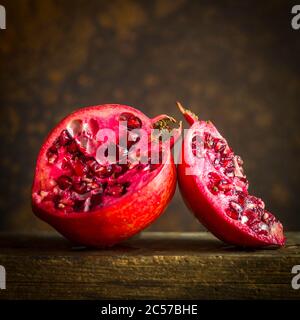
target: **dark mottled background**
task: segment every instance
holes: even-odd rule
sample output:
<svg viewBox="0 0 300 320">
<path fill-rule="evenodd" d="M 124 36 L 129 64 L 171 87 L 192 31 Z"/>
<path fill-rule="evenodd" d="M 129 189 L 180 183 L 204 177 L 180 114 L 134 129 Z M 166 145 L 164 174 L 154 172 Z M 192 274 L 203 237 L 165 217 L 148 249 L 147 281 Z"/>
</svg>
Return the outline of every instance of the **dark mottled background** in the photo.
<svg viewBox="0 0 300 320">
<path fill-rule="evenodd" d="M 80 106 L 114 102 L 137 106 L 150 116 L 164 112 L 180 117 L 174 103 L 177 99 L 192 107 L 203 119 L 211 119 L 227 137 L 236 151 L 246 160 L 245 169 L 252 184 L 250 189 L 264 199 L 270 209 L 276 213 L 288 230 L 300 229 L 299 186 L 300 164 L 299 160 L 300 144 L 299 116 L 300 100 L 300 31 L 293 31 L 290 26 L 292 1 L 188 1 L 180 0 L 150 1 L 120 0 L 112 1 L 12 0 L 0 1 L 7 9 L 7 31 L 0 30 L 0 45 L 1 169 L 1 179 L 0 226 L 2 230 L 24 230 L 47 229 L 48 227 L 33 216 L 30 206 L 30 189 L 36 157 L 42 141 L 51 127 L 67 114 Z M 152 226 L 151 230 L 198 230 L 202 227 L 194 220 L 182 203 L 177 193 L 166 213 Z"/>
</svg>

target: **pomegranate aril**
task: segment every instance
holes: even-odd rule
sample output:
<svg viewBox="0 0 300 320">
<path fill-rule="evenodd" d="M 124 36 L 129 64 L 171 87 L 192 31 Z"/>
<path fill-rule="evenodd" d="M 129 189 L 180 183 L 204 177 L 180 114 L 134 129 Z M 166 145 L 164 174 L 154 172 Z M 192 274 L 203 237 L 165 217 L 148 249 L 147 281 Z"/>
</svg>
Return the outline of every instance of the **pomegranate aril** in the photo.
<svg viewBox="0 0 300 320">
<path fill-rule="evenodd" d="M 229 167 L 224 170 L 224 174 L 228 177 L 233 178 L 235 174 L 234 173 L 234 169 L 235 171 L 234 167 L 230 166 L 232 167 Z"/>
<path fill-rule="evenodd" d="M 78 152 L 79 150 L 77 144 L 73 139 L 67 146 L 67 148 L 66 146 L 68 152 L 74 154 Z"/>
<path fill-rule="evenodd" d="M 82 182 L 74 182 L 72 186 L 74 191 L 79 194 L 83 194 L 87 192 L 87 183 L 84 181 L 80 181 Z"/>
<path fill-rule="evenodd" d="M 265 205 L 263 201 L 260 199 L 254 196 L 249 196 L 245 199 L 244 204 L 245 208 L 249 210 L 256 210 L 260 208 L 260 209 L 264 209 Z"/>
<path fill-rule="evenodd" d="M 60 176 L 57 180 L 57 183 L 60 189 L 64 190 L 72 186 L 72 179 L 69 177 L 65 175 Z"/>
<path fill-rule="evenodd" d="M 61 164 L 61 169 L 65 171 L 69 171 L 73 173 L 73 169 L 72 165 L 70 161 L 71 160 L 65 157 L 62 161 Z"/>
<path fill-rule="evenodd" d="M 218 188 L 216 185 L 210 185 L 209 188 L 212 193 L 216 195 L 218 194 L 220 190 Z"/>
<path fill-rule="evenodd" d="M 90 119 L 88 123 L 89 131 L 91 132 L 92 136 L 96 136 L 99 130 L 99 126 L 98 121 L 94 119 Z"/>
<path fill-rule="evenodd" d="M 128 119 L 127 126 L 130 131 L 130 129 L 134 129 L 141 128 L 142 127 L 142 123 L 140 119 L 138 117 L 134 116 L 133 116 Z"/>
<path fill-rule="evenodd" d="M 199 158 L 201 158 L 203 154 L 202 144 L 198 143 L 192 143 L 192 149 L 193 155 Z"/>
<path fill-rule="evenodd" d="M 142 127 L 142 123 L 140 119 L 134 115 L 130 113 L 122 113 L 119 118 L 119 121 L 125 121 L 127 122 L 127 126 L 128 130 L 138 129 Z"/>
<path fill-rule="evenodd" d="M 230 154 L 227 156 L 221 156 L 220 163 L 223 164 L 221 165 L 225 167 L 229 166 L 233 166 L 233 156 L 234 155 Z"/>
<path fill-rule="evenodd" d="M 93 171 L 97 177 L 101 178 L 105 178 L 110 177 L 113 173 L 113 167 L 114 166 L 110 165 L 103 166 L 97 163 L 93 166 Z"/>
<path fill-rule="evenodd" d="M 98 183 L 94 181 L 91 182 L 90 182 L 87 184 L 88 188 L 88 189 L 93 190 L 97 189 L 98 187 Z"/>
<path fill-rule="evenodd" d="M 76 175 L 81 176 L 88 173 L 89 169 L 87 165 L 84 163 L 78 158 L 73 162 L 73 168 Z"/>
<path fill-rule="evenodd" d="M 105 194 L 116 197 L 123 195 L 126 191 L 126 184 L 115 183 L 117 184 L 108 185 L 105 192 L 107 193 Z"/>
<path fill-rule="evenodd" d="M 64 146 L 71 142 L 72 141 L 72 137 L 71 136 L 67 130 L 63 130 L 59 137 L 58 141 L 59 141 L 60 146 Z"/>
<path fill-rule="evenodd" d="M 128 165 L 126 164 L 115 164 L 117 165 L 113 165 L 113 177 L 116 178 L 120 177 L 123 174 L 128 170 Z"/>
<path fill-rule="evenodd" d="M 235 190 L 234 194 L 237 196 L 237 202 L 243 206 L 244 204 L 245 199 L 247 196 L 247 194 L 242 191 Z"/>
<path fill-rule="evenodd" d="M 227 215 L 228 216 L 233 219 L 236 220 L 238 220 L 239 216 L 239 215 L 236 211 L 229 208 L 228 207 L 225 211 Z"/>
<path fill-rule="evenodd" d="M 223 179 L 219 181 L 218 185 L 218 189 L 222 191 L 226 192 L 230 191 L 233 187 L 233 185 L 229 182 Z"/>
<path fill-rule="evenodd" d="M 205 132 L 204 139 L 204 146 L 209 149 L 214 147 L 214 140 L 212 136 L 210 135 L 212 134 L 206 133 Z"/>
<path fill-rule="evenodd" d="M 220 177 L 217 173 L 213 172 L 209 172 L 208 174 L 208 178 L 211 180 L 215 181 L 219 181 L 220 179 Z"/>
<path fill-rule="evenodd" d="M 103 193 L 106 187 L 107 183 L 105 182 L 106 183 L 96 182 L 96 181 L 92 183 L 96 186 L 95 187 L 91 192 L 93 194 L 99 194 Z"/>
<path fill-rule="evenodd" d="M 218 157 L 216 157 L 213 162 L 213 165 L 217 168 L 221 167 L 220 166 L 220 158 Z"/>
<path fill-rule="evenodd" d="M 238 203 L 234 201 L 231 201 L 229 205 L 230 209 L 234 210 L 239 216 L 243 211 L 243 207 Z"/>
<path fill-rule="evenodd" d="M 266 211 L 264 211 L 264 213 L 262 215 L 262 221 L 269 225 L 271 225 L 276 222 L 276 218 L 270 213 Z"/>
<path fill-rule="evenodd" d="M 52 146 L 52 147 L 48 149 L 47 154 L 46 153 L 47 159 L 49 164 L 53 164 L 57 161 L 58 157 L 58 152 L 55 146 Z"/>
<path fill-rule="evenodd" d="M 224 151 L 226 147 L 226 143 L 223 140 L 219 139 L 215 139 L 214 142 L 214 148 L 215 152 L 220 152 Z"/>
<path fill-rule="evenodd" d="M 258 222 L 256 223 L 255 223 L 251 225 L 251 229 L 255 232 L 260 235 L 268 235 L 269 231 L 269 229 L 268 225 L 262 222 Z"/>
<path fill-rule="evenodd" d="M 245 210 L 243 213 L 243 217 L 244 215 L 247 219 L 246 224 L 250 227 L 257 223 L 259 223 L 261 221 L 260 216 L 261 215 L 257 214 L 258 213 L 251 210 Z"/>
<path fill-rule="evenodd" d="M 61 197 L 60 203 L 64 205 L 65 206 L 73 206 L 74 204 L 74 200 L 72 198 L 72 193 L 70 191 L 66 191 L 66 193 L 65 191 Z"/>
</svg>

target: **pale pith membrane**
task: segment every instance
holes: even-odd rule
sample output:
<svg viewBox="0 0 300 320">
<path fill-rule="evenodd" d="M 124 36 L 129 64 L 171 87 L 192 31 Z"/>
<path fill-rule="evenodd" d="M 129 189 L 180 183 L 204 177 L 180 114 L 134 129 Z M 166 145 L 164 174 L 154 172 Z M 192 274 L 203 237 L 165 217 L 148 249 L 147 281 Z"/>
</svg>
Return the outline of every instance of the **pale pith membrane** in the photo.
<svg viewBox="0 0 300 320">
<path fill-rule="evenodd" d="M 271 233 L 276 233 L 277 221 L 275 217 L 269 212 L 265 210 L 265 205 L 262 200 L 248 193 L 248 182 L 242 166 L 243 162 L 241 158 L 233 152 L 226 142 L 223 138 L 212 136 L 214 135 L 206 131 L 203 136 L 195 135 L 192 140 L 191 145 L 194 157 L 204 157 L 206 165 L 205 174 L 203 181 L 209 191 L 222 206 L 227 216 L 234 220 L 238 221 L 252 230 L 257 234 L 262 236 L 266 236 Z"/>
<path fill-rule="evenodd" d="M 130 113 L 122 113 L 119 117 L 119 121 L 128 125 L 125 131 L 127 142 L 127 149 L 125 149 L 116 142 L 114 146 L 116 151 L 116 155 L 114 163 L 100 164 L 96 158 L 95 145 L 97 145 L 96 135 L 99 129 L 98 121 L 94 118 L 84 122 L 80 120 L 73 120 L 71 126 L 61 131 L 59 136 L 48 149 L 46 153 L 47 165 L 49 168 L 51 184 L 48 184 L 46 189 L 39 192 L 40 202 L 51 201 L 56 209 L 66 213 L 71 212 L 89 212 L 93 210 L 109 204 L 126 194 L 131 188 L 135 188 L 139 182 L 145 181 L 161 167 L 162 162 L 153 164 L 150 157 L 148 157 L 148 162 L 131 161 L 129 153 L 133 145 L 139 141 L 139 138 L 127 140 L 133 130 L 142 128 L 143 123 L 138 117 Z"/>
</svg>

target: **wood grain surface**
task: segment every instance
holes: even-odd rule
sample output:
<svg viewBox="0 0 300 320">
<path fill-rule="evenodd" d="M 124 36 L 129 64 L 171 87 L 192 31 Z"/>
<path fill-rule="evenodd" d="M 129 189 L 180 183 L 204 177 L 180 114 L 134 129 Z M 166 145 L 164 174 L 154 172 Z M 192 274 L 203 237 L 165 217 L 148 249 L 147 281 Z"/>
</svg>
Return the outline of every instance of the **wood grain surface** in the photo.
<svg viewBox="0 0 300 320">
<path fill-rule="evenodd" d="M 292 275 L 291 270 L 293 266 L 300 263 L 300 233 L 289 233 L 286 247 L 281 249 L 247 250 L 238 249 L 222 243 L 207 233 L 144 233 L 111 249 L 99 250 L 77 247 L 55 234 L 2 234 L 0 236 L 0 264 L 6 268 L 7 279 L 6 290 L 0 290 L 0 299 L 164 299 L 176 298 L 189 299 L 296 299 L 300 298 L 300 290 L 294 290 L 291 285 Z"/>
</svg>

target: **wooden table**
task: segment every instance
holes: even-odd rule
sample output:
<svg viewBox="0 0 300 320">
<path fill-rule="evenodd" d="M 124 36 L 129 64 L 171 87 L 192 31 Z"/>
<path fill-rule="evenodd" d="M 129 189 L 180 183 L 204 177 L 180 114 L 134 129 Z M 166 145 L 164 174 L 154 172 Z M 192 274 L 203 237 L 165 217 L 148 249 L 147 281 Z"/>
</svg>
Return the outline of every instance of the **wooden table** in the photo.
<svg viewBox="0 0 300 320">
<path fill-rule="evenodd" d="M 0 265 L 5 266 L 7 277 L 6 290 L 0 290 L 0 298 L 21 299 L 102 299 L 106 298 L 133 299 L 159 299 L 163 298 L 202 299 L 217 299 L 274 298 L 279 299 L 300 298 L 300 290 L 294 290 L 291 285 L 292 275 L 291 270 L 294 265 L 300 264 L 300 233 L 288 233 L 288 241 L 286 247 L 278 250 L 241 250 L 222 243 L 207 233 L 145 233 L 111 249 L 105 250 L 96 250 L 74 247 L 67 241 L 55 234 L 20 235 L 0 234 Z"/>
</svg>

